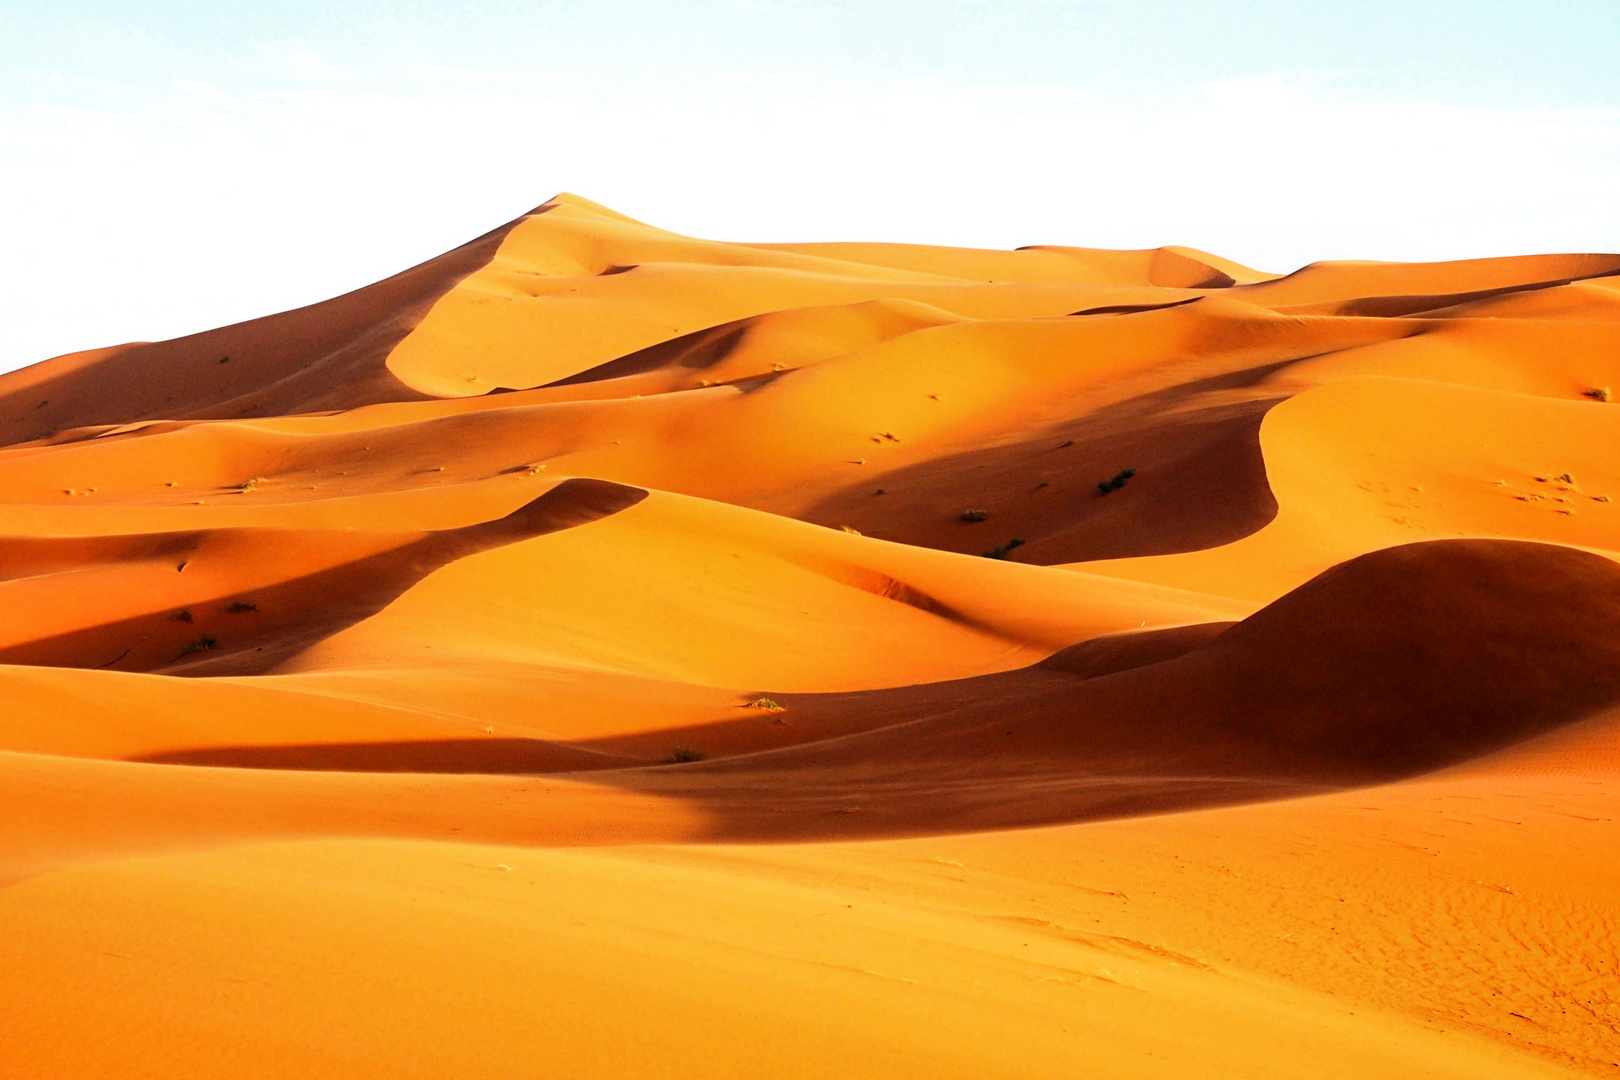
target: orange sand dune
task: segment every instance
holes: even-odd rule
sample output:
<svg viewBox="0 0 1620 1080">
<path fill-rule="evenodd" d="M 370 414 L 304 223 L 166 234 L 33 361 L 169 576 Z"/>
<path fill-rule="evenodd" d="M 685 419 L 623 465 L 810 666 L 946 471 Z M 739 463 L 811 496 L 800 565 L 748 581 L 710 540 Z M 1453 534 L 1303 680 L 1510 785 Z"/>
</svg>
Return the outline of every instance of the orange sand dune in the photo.
<svg viewBox="0 0 1620 1080">
<path fill-rule="evenodd" d="M 0 378 L 0 924 L 0 1076 L 1323 1076 L 1607 1076 L 1620 1066 L 1620 832 L 1620 410 L 1620 255 L 1550 255 L 1431 264 L 1320 263 L 1280 276 L 1187 248 L 978 250 L 864 243 L 740 244 L 685 238 L 566 194 L 452 253 L 327 303 L 181 339 L 70 354 Z"/>
</svg>

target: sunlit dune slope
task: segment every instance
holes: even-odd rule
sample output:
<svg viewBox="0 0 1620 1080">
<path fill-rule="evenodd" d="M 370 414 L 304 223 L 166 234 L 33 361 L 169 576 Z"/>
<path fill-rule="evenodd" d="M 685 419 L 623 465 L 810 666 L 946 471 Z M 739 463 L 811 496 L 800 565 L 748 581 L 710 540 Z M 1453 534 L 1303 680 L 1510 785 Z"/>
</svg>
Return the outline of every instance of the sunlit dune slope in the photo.
<svg viewBox="0 0 1620 1080">
<path fill-rule="evenodd" d="M 1270 485 L 1281 508 L 1273 522 L 1233 544 L 1164 559 L 1088 565 L 1090 569 L 1172 585 L 1196 581 L 1201 588 L 1264 602 L 1345 558 L 1380 547 L 1442 537 L 1498 536 L 1567 544 L 1613 554 L 1620 553 L 1620 476 L 1611 448 L 1620 444 L 1620 411 L 1603 405 L 1474 389 L 1438 382 L 1381 378 L 1338 381 L 1301 393 L 1269 413 L 1260 433 Z"/>
<path fill-rule="evenodd" d="M 1420 264 L 1333 261 L 1275 275 L 1185 247 L 1117 251 L 1050 245 L 995 251 L 874 243 L 748 243 L 696 240 L 565 194 L 453 252 L 326 303 L 188 337 L 59 356 L 0 380 L 0 1076 L 1320 1076 L 1547 1077 L 1612 1074 L 1620 1065 L 1620 832 L 1620 255 L 1567 254 Z"/>
</svg>

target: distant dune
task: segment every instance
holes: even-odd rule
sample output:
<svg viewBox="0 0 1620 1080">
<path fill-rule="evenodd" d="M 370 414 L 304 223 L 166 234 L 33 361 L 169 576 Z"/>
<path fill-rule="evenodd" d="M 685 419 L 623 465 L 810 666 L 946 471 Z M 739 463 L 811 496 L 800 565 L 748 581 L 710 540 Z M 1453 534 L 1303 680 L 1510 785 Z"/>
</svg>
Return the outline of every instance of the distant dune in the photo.
<svg viewBox="0 0 1620 1080">
<path fill-rule="evenodd" d="M 1322 262 L 1279 276 L 1188 248 L 977 250 L 882 244 L 731 244 L 684 238 L 564 194 L 453 252 L 333 301 L 183 338 L 66 354 L 0 378 L 0 1076 L 26 1077 L 1560 1077 L 1620 1069 L 1620 254 L 1545 255 L 1439 263 Z"/>
</svg>

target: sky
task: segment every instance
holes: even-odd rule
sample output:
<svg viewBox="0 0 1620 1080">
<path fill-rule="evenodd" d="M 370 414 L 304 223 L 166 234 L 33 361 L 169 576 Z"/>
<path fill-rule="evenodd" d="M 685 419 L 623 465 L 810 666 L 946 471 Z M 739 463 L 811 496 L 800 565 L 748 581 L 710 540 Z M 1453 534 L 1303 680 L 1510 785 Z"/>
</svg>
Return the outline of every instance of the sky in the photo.
<svg viewBox="0 0 1620 1080">
<path fill-rule="evenodd" d="M 1306 2 L 687 0 L 680 2 L 461 2 L 91 3 L 0 0 L 0 371 L 77 349 L 181 335 L 323 299 L 366 284 L 462 243 L 567 189 L 677 233 L 740 241 L 881 240 L 997 247 L 1042 243 L 1110 248 L 1186 244 L 1280 273 L 1323 258 L 1439 259 L 1550 251 L 1620 251 L 1620 1 L 1352 0 Z"/>
</svg>

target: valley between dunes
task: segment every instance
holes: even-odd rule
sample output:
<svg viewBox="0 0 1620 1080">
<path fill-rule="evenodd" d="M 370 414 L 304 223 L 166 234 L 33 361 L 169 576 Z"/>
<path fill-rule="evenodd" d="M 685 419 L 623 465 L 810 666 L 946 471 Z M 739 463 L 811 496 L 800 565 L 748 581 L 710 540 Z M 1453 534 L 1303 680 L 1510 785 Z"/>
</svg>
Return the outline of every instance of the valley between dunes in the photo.
<svg viewBox="0 0 1620 1080">
<path fill-rule="evenodd" d="M 733 244 L 685 238 L 566 194 L 457 250 L 345 297 L 189 337 L 72 353 L 0 377 L 0 1071 L 5 1077 L 1556 1077 L 1620 1073 L 1620 403 L 1620 255 L 1546 255 L 1427 264 L 1336 262 L 1270 275 L 1192 249 L 991 251 L 884 244 Z"/>
</svg>

